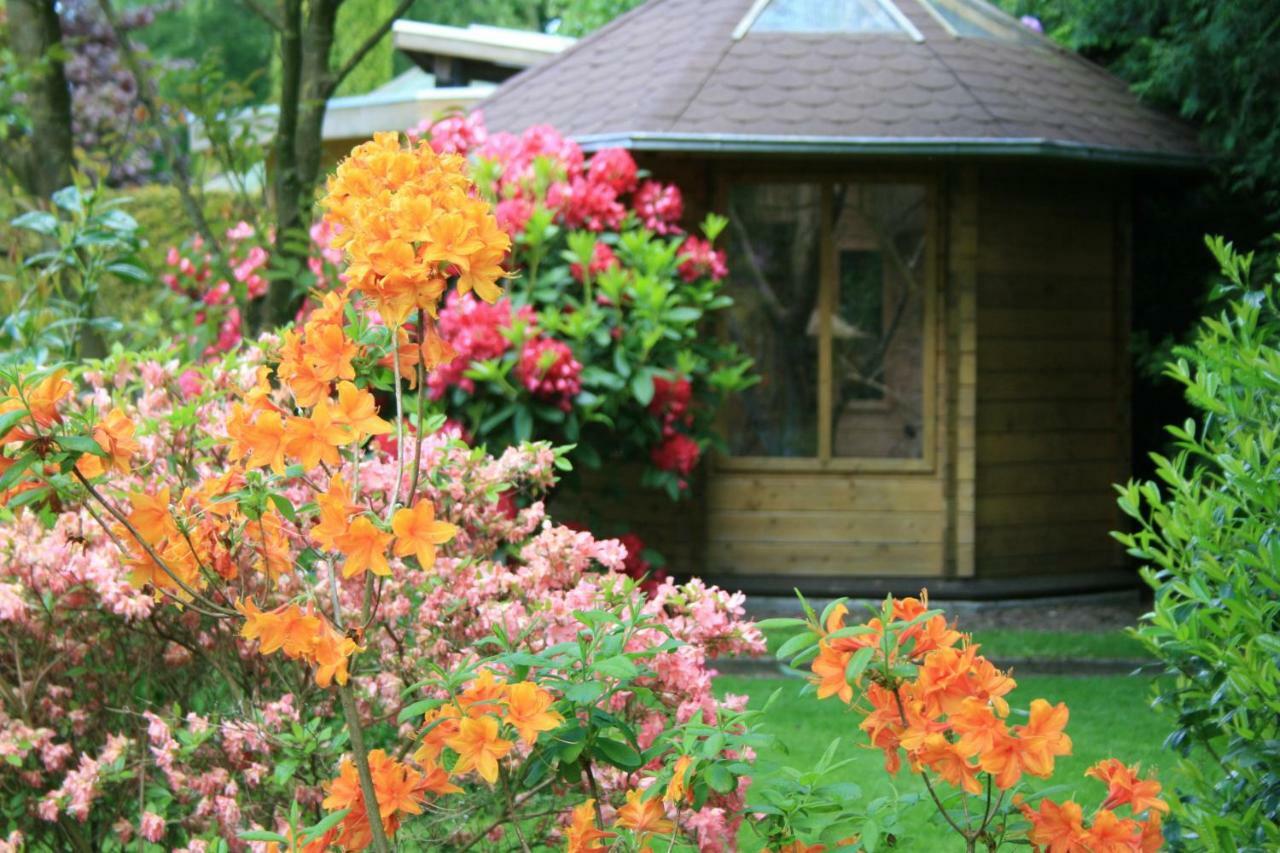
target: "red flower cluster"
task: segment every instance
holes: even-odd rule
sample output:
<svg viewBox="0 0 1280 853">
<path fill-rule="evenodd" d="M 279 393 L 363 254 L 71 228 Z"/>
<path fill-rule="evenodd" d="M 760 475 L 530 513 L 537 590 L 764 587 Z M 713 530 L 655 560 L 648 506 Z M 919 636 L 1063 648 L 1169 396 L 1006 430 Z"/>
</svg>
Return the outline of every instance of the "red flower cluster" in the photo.
<svg viewBox="0 0 1280 853">
<path fill-rule="evenodd" d="M 453 360 L 432 370 L 427 379 L 432 399 L 439 399 L 449 387 L 457 386 L 472 394 L 475 389 L 474 381 L 464 375 L 472 362 L 500 357 L 512 346 L 504 333 L 512 324 L 517 315 L 532 320 L 532 312 L 527 308 L 515 314 L 508 299 L 502 299 L 491 305 L 470 295 L 451 293 L 439 315 L 438 326 L 441 336 L 458 355 Z"/>
<path fill-rule="evenodd" d="M 620 229 L 628 214 L 627 196 L 632 194 L 631 206 L 645 227 L 660 234 L 679 234 L 684 205 L 678 187 L 653 181 L 638 182 L 639 171 L 630 153 L 623 149 L 605 149 L 594 154 L 588 163 L 579 145 L 545 124 L 532 127 L 519 136 L 507 133 L 487 134 L 480 110 L 466 116 L 451 116 L 432 124 L 424 123 L 409 134 L 413 137 L 428 134 L 433 148 L 439 152 L 454 152 L 494 161 L 501 167 L 497 181 L 495 215 L 500 226 L 514 238 L 523 232 L 537 204 L 542 204 L 556 212 L 558 221 L 568 227 L 599 231 Z M 540 193 L 537 180 L 539 159 L 551 167 L 553 182 Z"/>
<path fill-rule="evenodd" d="M 681 477 L 680 488 L 687 488 L 687 483 L 683 478 L 689 475 L 696 466 L 700 456 L 700 449 L 696 441 L 681 433 L 673 433 L 652 449 L 650 457 L 657 468 L 677 473 Z"/>
<path fill-rule="evenodd" d="M 680 229 L 678 224 L 683 215 L 683 200 L 679 189 L 673 185 L 665 185 L 652 181 L 646 181 L 637 190 L 634 200 L 634 207 L 646 228 L 663 235 L 678 233 Z"/>
<path fill-rule="evenodd" d="M 593 277 L 609 269 L 618 267 L 620 263 L 614 252 L 608 244 L 601 242 L 596 242 L 593 248 L 591 261 L 587 269 L 588 273 Z M 575 262 L 570 265 L 571 274 L 579 283 L 584 280 L 583 269 L 580 263 Z"/>
<path fill-rule="evenodd" d="M 629 532 L 616 538 L 626 548 L 627 556 L 623 564 L 623 572 L 628 576 L 638 581 L 642 581 L 641 588 L 647 594 L 652 596 L 658 587 L 668 576 L 666 572 L 660 568 L 655 570 L 649 561 L 644 558 L 645 543 L 635 532 Z"/>
<path fill-rule="evenodd" d="M 689 409 L 692 397 L 692 385 L 688 378 L 682 377 L 671 379 L 659 376 L 653 379 L 654 393 L 647 410 L 662 422 L 662 431 L 664 438 L 669 438 L 676 432 L 675 428 L 677 424 L 692 425 L 692 415 Z"/>
<path fill-rule="evenodd" d="M 683 243 L 678 254 L 681 259 L 679 273 L 686 282 L 692 282 L 704 278 L 708 278 L 719 281 L 728 274 L 725 251 L 714 248 L 709 241 L 691 235 Z"/>
<path fill-rule="evenodd" d="M 565 412 L 571 411 L 574 399 L 581 390 L 581 379 L 582 365 L 576 360 L 570 347 L 563 342 L 544 336 L 537 336 L 524 345 L 515 371 L 518 378 L 535 397 L 554 403 Z"/>
</svg>

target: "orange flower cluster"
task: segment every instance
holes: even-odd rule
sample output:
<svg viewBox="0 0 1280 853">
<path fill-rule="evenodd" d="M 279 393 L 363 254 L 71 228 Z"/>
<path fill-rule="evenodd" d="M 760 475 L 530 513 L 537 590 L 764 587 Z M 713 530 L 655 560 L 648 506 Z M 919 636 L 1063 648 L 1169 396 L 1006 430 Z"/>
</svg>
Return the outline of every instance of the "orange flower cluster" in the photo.
<svg viewBox="0 0 1280 853">
<path fill-rule="evenodd" d="M 448 776 L 440 767 L 430 766 L 421 771 L 389 756 L 382 749 L 374 749 L 367 754 L 379 814 L 385 834 L 390 838 L 398 831 L 402 815 L 420 815 L 427 793 L 442 795 L 461 791 L 448 781 Z M 344 850 L 365 850 L 372 842 L 372 832 L 356 766 L 350 759 L 343 759 L 338 777 L 327 783 L 323 807 L 329 811 L 349 810 L 338 825 L 323 840 L 323 850 L 336 843 Z"/>
<path fill-rule="evenodd" d="M 77 461 L 77 468 L 84 477 L 91 479 L 104 473 L 108 470 L 115 470 L 122 474 L 129 474 L 129 463 L 134 453 L 140 449 L 134 437 L 136 426 L 119 408 L 113 408 L 105 419 L 94 425 L 92 436 L 95 442 L 108 454 L 105 458 L 92 454 L 85 454 Z"/>
<path fill-rule="evenodd" d="M 977 645 L 960 645 L 966 638 L 948 626 L 941 615 L 927 616 L 927 598 L 894 600 L 890 622 L 895 634 L 888 666 L 905 659 L 918 665 L 914 679 L 872 681 L 863 692 L 872 709 L 860 726 L 885 754 L 887 771 L 897 772 L 903 751 L 913 771 L 929 770 L 952 785 L 975 795 L 981 792 L 980 773 L 989 774 L 1000 789 L 1009 789 L 1025 774 L 1046 778 L 1052 774 L 1055 757 L 1070 754 L 1071 740 L 1063 731 L 1069 715 L 1065 704 L 1053 706 L 1040 698 L 1032 702 L 1028 723 L 1011 727 L 1005 721 L 1010 708 L 1004 697 L 1016 686 L 1014 680 L 977 653 Z M 870 621 L 865 632 L 841 637 L 847 611 L 842 605 L 831 612 L 813 669 L 820 696 L 839 695 L 847 702 L 852 701 L 852 687 L 845 678 L 847 664 L 857 650 L 870 647 L 882 658 L 885 627 L 878 618 Z M 885 672 L 882 659 L 868 671 Z"/>
<path fill-rule="evenodd" d="M 463 157 L 453 154 L 437 154 L 425 141 L 405 149 L 397 133 L 379 133 L 370 141 L 357 146 L 331 177 L 324 203 L 335 232 L 333 246 L 344 249 L 351 261 L 347 271 L 349 287 L 367 297 L 390 327 L 398 327 L 416 308 L 434 316 L 450 279 L 456 277 L 456 287 L 461 294 L 473 290 L 485 301 L 495 302 L 502 291 L 496 282 L 505 275 L 501 265 L 510 246 L 510 238 L 498 225 L 488 203 L 476 195 Z"/>
<path fill-rule="evenodd" d="M 286 657 L 304 661 L 314 667 L 316 683 L 322 687 L 327 687 L 336 680 L 338 684 L 346 684 L 349 678 L 348 665 L 349 658 L 357 649 L 356 642 L 338 632 L 323 615 L 309 608 L 305 612 L 295 604 L 288 604 L 266 612 L 259 610 L 252 600 L 237 602 L 236 608 L 246 618 L 239 634 L 246 640 L 259 640 L 259 652 L 265 656 L 281 649 Z"/>
<path fill-rule="evenodd" d="M 66 369 L 58 369 L 34 386 L 23 388 L 11 385 L 5 399 L 0 402 L 0 415 L 25 409 L 30 415 L 14 426 L 0 439 L 0 446 L 16 441 L 21 442 L 35 438 L 40 431 L 45 431 L 64 421 L 58 409 L 59 403 L 73 393 L 74 387 L 66 377 Z"/>
<path fill-rule="evenodd" d="M 613 828 L 629 830 L 633 834 L 641 850 L 649 850 L 646 842 L 650 837 L 667 835 L 675 831 L 675 824 L 666 817 L 663 798 L 646 798 L 644 789 L 632 789 L 625 793 L 625 803 L 617 810 Z M 600 844 L 603 840 L 616 837 L 616 833 L 603 831 L 598 825 L 594 807 L 595 799 L 588 799 L 573 809 L 566 832 L 566 853 L 602 853 L 609 848 Z"/>
<path fill-rule="evenodd" d="M 515 741 L 503 736 L 508 733 L 527 745 L 533 745 L 541 732 L 553 730 L 563 721 L 563 716 L 550 709 L 555 700 L 550 692 L 532 682 L 505 683 L 489 670 L 482 670 L 450 703 L 428 712 L 425 718 L 426 729 L 414 759 L 422 764 L 435 766 L 447 747 L 457 756 L 451 772 L 459 776 L 474 772 L 491 785 L 497 781 L 500 761 L 515 747 Z"/>
<path fill-rule="evenodd" d="M 1162 788 L 1156 780 L 1140 778 L 1138 766 L 1129 767 L 1116 759 L 1105 759 L 1084 773 L 1107 784 L 1109 793 L 1086 827 L 1082 807 L 1072 801 L 1059 804 L 1044 799 L 1036 809 L 1021 803 L 1022 814 L 1033 824 L 1028 836 L 1033 844 L 1049 853 L 1154 853 L 1162 847 L 1161 812 L 1168 812 L 1168 805 L 1158 797 Z M 1120 817 L 1114 809 L 1128 806 L 1131 817 Z M 1145 812 L 1146 820 L 1138 820 Z"/>
</svg>

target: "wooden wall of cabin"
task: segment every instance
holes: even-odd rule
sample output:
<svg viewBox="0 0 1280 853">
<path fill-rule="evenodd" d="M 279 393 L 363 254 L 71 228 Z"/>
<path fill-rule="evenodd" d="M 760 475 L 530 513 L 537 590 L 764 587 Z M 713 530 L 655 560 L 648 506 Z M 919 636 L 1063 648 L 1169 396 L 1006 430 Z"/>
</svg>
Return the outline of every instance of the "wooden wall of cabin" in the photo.
<svg viewBox="0 0 1280 853">
<path fill-rule="evenodd" d="M 976 572 L 981 577 L 1090 574 L 1120 569 L 1123 552 L 1107 534 L 1121 522 L 1111 485 L 1126 478 L 1129 464 L 1128 249 L 1128 180 L 1122 173 L 1068 172 L 1061 166 L 1036 170 L 982 169 L 978 176 L 976 402 Z"/>
</svg>

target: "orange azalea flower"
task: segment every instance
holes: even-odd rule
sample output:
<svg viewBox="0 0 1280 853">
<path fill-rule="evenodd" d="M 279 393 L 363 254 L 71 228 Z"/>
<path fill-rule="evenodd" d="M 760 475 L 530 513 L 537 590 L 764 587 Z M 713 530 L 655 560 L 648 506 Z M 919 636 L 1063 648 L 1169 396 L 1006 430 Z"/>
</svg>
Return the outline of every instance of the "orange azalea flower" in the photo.
<svg viewBox="0 0 1280 853">
<path fill-rule="evenodd" d="M 810 666 L 814 676 L 813 681 L 817 686 L 817 696 L 819 700 L 837 695 L 846 705 L 853 701 L 853 687 L 847 682 L 845 673 L 853 651 L 837 651 L 826 639 L 819 641 L 819 653 Z"/>
<path fill-rule="evenodd" d="M 366 570 L 382 576 L 390 576 L 391 572 L 387 557 L 387 550 L 392 538 L 391 534 L 380 529 L 365 515 L 359 515 L 346 531 L 335 538 L 336 549 L 346 557 L 342 570 L 343 578 L 349 578 L 362 575 Z"/>
<path fill-rule="evenodd" d="M 424 726 L 426 730 L 422 737 L 422 742 L 414 754 L 414 760 L 424 766 L 438 761 L 447 740 L 458 733 L 461 712 L 456 705 L 446 705 L 428 712 L 424 716 Z"/>
<path fill-rule="evenodd" d="M 677 760 L 673 768 L 673 774 L 663 798 L 664 802 L 671 803 L 679 802 L 686 794 L 686 774 L 692 763 L 692 759 L 686 755 L 682 755 Z M 687 793 L 692 794 L 691 789 Z"/>
<path fill-rule="evenodd" d="M 139 450 L 139 444 L 134 440 L 135 424 L 118 408 L 113 408 L 106 418 L 94 425 L 92 436 L 96 443 L 108 453 L 105 459 L 96 455 L 88 454 L 81 456 L 77 463 L 77 468 L 84 477 L 91 478 L 103 473 L 107 470 L 115 470 L 123 474 L 129 473 L 129 463 L 132 455 Z"/>
<path fill-rule="evenodd" d="M 74 392 L 74 386 L 66 379 L 67 369 L 59 369 L 34 386 L 24 390 L 26 406 L 37 427 L 44 429 L 63 422 L 57 407 L 59 403 Z M 10 396 L 16 398 L 20 396 L 18 387 L 10 387 L 9 392 Z"/>
<path fill-rule="evenodd" d="M 260 654 L 267 655 L 281 649 L 288 658 L 302 660 L 316 667 L 316 681 L 319 686 L 327 688 L 333 680 L 344 685 L 348 679 L 348 659 L 358 648 L 354 641 L 341 635 L 320 615 L 310 610 L 304 611 L 295 604 L 287 604 L 270 611 L 260 611 L 251 599 L 237 602 L 236 609 L 247 619 L 239 634 L 246 640 L 258 640 Z"/>
<path fill-rule="evenodd" d="M 482 298 L 493 302 L 501 292 L 496 282 L 506 274 L 501 266 L 511 243 L 508 235 L 498 227 L 488 203 L 472 191 L 464 157 L 435 153 L 425 141 L 410 149 L 403 148 L 396 134 L 381 133 L 353 150 L 332 175 L 324 202 L 328 218 L 337 228 L 331 245 L 345 249 L 351 261 L 346 272 L 350 287 L 366 295 L 390 326 L 399 326 L 416 306 L 434 316 L 448 279 L 456 273 L 459 293 L 474 289 Z"/>
<path fill-rule="evenodd" d="M 359 507 L 352 502 L 350 489 L 341 475 L 331 478 L 327 491 L 316 496 L 321 520 L 309 530 L 310 537 L 323 550 L 338 551 L 337 538 L 347 532 L 352 517 L 359 511 Z"/>
<path fill-rule="evenodd" d="M 596 826 L 595 799 L 588 799 L 573 809 L 569 826 L 566 831 L 566 853 L 606 853 L 608 848 L 596 843 L 602 840 L 615 837 L 615 833 L 603 831 Z"/>
<path fill-rule="evenodd" d="M 422 570 L 430 569 L 434 565 L 436 546 L 448 542 L 456 535 L 458 528 L 451 523 L 435 520 L 434 508 L 431 502 L 425 498 L 417 501 L 412 509 L 404 508 L 396 511 L 392 520 L 392 528 L 396 537 L 394 552 L 396 556 L 415 555 Z"/>
<path fill-rule="evenodd" d="M 509 687 L 503 680 L 495 676 L 492 670 L 484 669 L 478 673 L 477 677 L 470 681 L 457 698 L 458 705 L 471 716 L 479 716 L 492 713 L 502 713 L 502 705 L 506 700 Z"/>
<path fill-rule="evenodd" d="M 260 411 L 252 421 L 246 421 L 238 403 L 234 408 L 227 427 L 232 443 L 229 459 L 234 462 L 248 455 L 244 464 L 248 467 L 270 467 L 277 475 L 285 472 L 285 428 L 281 413 L 270 409 Z"/>
<path fill-rule="evenodd" d="M 810 845 L 800 840 L 795 840 L 790 843 L 777 848 L 776 853 L 825 853 L 826 849 L 825 845 L 819 844 Z"/>
<path fill-rule="evenodd" d="M 909 753 L 914 766 L 926 766 L 951 785 L 976 795 L 981 793 L 982 787 L 978 780 L 979 765 L 970 763 L 965 755 L 943 733 L 933 733 L 926 736 L 921 747 Z"/>
<path fill-rule="evenodd" d="M 1142 829 L 1136 820 L 1119 818 L 1113 811 L 1104 808 L 1097 812 L 1087 833 L 1085 848 L 1092 853 L 1131 853 L 1141 841 Z"/>
<path fill-rule="evenodd" d="M 554 730 L 564 719 L 558 712 L 548 710 L 555 699 L 550 692 L 531 682 L 520 682 L 509 686 L 507 693 L 507 706 L 505 721 L 517 730 L 520 740 L 527 745 L 535 742 L 540 732 Z"/>
<path fill-rule="evenodd" d="M 393 837 L 399 827 L 402 814 L 420 814 L 427 782 L 423 775 L 409 766 L 390 757 L 380 748 L 369 752 L 367 756 L 382 826 L 388 837 Z M 362 850 L 373 841 L 368 824 L 368 814 L 355 765 L 349 758 L 344 758 L 339 768 L 339 775 L 325 785 L 327 795 L 321 805 L 330 811 L 349 810 L 341 822 L 340 844 L 345 850 Z"/>
<path fill-rule="evenodd" d="M 434 322 L 428 322 L 421 347 L 422 356 L 424 365 L 427 369 L 432 369 L 451 362 L 456 358 L 458 354 L 448 341 L 439 335 Z"/>
<path fill-rule="evenodd" d="M 866 696 L 874 710 L 864 718 L 859 727 L 868 733 L 873 747 L 881 749 L 885 754 L 885 771 L 892 774 L 897 773 L 901 765 L 901 758 L 899 753 L 900 739 L 904 732 L 901 714 L 892 691 L 878 684 L 872 683 L 867 687 Z"/>
<path fill-rule="evenodd" d="M 447 739 L 444 743 L 458 755 L 458 760 L 453 769 L 454 774 L 462 775 L 473 770 L 491 785 L 496 782 L 499 770 L 498 761 L 510 752 L 515 743 L 499 738 L 499 722 L 489 715 L 476 718 L 467 717 L 460 720 L 458 733 Z"/>
<path fill-rule="evenodd" d="M 1046 799 L 1041 801 L 1038 810 L 1023 804 L 1020 809 L 1032 825 L 1027 837 L 1032 843 L 1041 847 L 1048 853 L 1087 853 L 1088 836 L 1083 824 L 1083 813 L 1081 807 L 1071 800 L 1060 805 Z"/>
<path fill-rule="evenodd" d="M 368 436 L 391 433 L 393 427 L 386 421 L 377 416 L 377 407 L 372 395 L 366 390 L 357 388 L 353 383 L 344 381 L 338 384 L 338 400 L 332 415 L 334 423 L 349 427 L 356 433 L 355 440 L 359 441 Z"/>
<path fill-rule="evenodd" d="M 949 724 L 958 737 L 956 744 L 959 751 L 967 756 L 979 755 L 994 750 L 997 743 L 1007 732 L 1005 723 L 997 717 L 989 703 L 973 697 L 964 699 L 958 710 L 948 718 Z"/>
<path fill-rule="evenodd" d="M 674 824 L 666 818 L 661 800 L 657 798 L 644 800 L 644 790 L 634 789 L 626 792 L 626 802 L 617 812 L 616 825 L 632 831 L 642 840 L 649 835 L 671 833 L 674 829 Z"/>
<path fill-rule="evenodd" d="M 338 466 L 341 461 L 337 448 L 355 438 L 352 431 L 333 422 L 331 406 L 327 400 L 320 400 L 313 409 L 309 417 L 289 417 L 285 427 L 284 452 L 295 459 L 307 470 L 316 467 L 323 461 L 326 465 Z"/>
<path fill-rule="evenodd" d="M 170 510 L 170 493 L 167 486 L 153 496 L 140 492 L 129 495 L 131 510 L 127 517 L 130 524 L 149 544 L 155 544 L 178 533 L 177 527 Z"/>
<path fill-rule="evenodd" d="M 324 381 L 331 381 L 340 379 L 351 380 L 355 378 L 355 371 L 351 360 L 358 355 L 359 349 L 356 344 L 347 338 L 341 325 L 334 323 L 319 324 L 307 323 L 302 345 L 305 361 L 312 369 L 315 376 Z"/>
<path fill-rule="evenodd" d="M 284 529 L 284 519 L 278 511 L 272 509 L 255 520 L 247 521 L 244 530 L 244 542 L 253 548 L 256 555 L 254 569 L 267 575 L 273 582 L 292 568 L 292 557 L 288 539 Z"/>
<path fill-rule="evenodd" d="M 282 383 L 293 393 L 297 405 L 303 407 L 312 407 L 330 395 L 330 381 L 325 379 L 303 356 L 301 333 L 295 330 L 285 330 L 282 336 L 281 361 L 277 368 L 277 375 Z"/>
<path fill-rule="evenodd" d="M 1068 721 L 1069 711 L 1064 702 L 1052 707 L 1045 699 L 1035 699 L 1030 706 L 1030 718 L 1028 724 L 1014 727 L 1020 742 L 1021 762 L 1027 773 L 1046 778 L 1052 774 L 1055 756 L 1071 755 L 1072 741 L 1063 731 Z"/>
<path fill-rule="evenodd" d="M 1140 853 L 1157 853 L 1164 848 L 1164 837 L 1162 831 L 1162 820 L 1160 812 L 1153 809 L 1142 824 L 1139 845 Z"/>
<path fill-rule="evenodd" d="M 1136 816 L 1150 809 L 1167 813 L 1169 808 L 1166 802 L 1159 798 L 1162 786 L 1155 779 L 1139 779 L 1139 765 L 1127 766 L 1117 759 L 1111 758 L 1099 762 L 1085 772 L 1086 775 L 1097 779 L 1108 785 L 1108 795 L 1101 808 L 1112 809 L 1128 804 Z"/>
</svg>

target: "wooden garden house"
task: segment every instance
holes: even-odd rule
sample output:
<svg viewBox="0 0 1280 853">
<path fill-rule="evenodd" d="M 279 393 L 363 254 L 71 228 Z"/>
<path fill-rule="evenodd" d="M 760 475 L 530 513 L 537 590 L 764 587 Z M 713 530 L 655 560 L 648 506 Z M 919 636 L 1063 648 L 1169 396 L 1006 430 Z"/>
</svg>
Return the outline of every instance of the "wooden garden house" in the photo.
<svg viewBox="0 0 1280 853">
<path fill-rule="evenodd" d="M 709 208 L 728 215 L 729 291 L 736 302 L 721 330 L 755 358 L 762 381 L 725 414 L 729 453 L 710 459 L 691 503 L 679 506 L 626 493 L 624 512 L 683 568 L 749 590 L 860 592 L 928 586 L 982 594 L 1110 587 L 1130 580 L 1110 533 L 1120 523 L 1112 486 L 1129 471 L 1131 209 L 1146 175 L 1197 166 L 1198 152 L 1190 129 L 1140 104 L 1124 83 L 979 0 L 652 0 L 565 51 L 511 78 L 481 104 L 490 130 L 520 131 L 533 124 L 550 123 L 590 149 L 628 147 L 643 167 L 682 186 L 690 224 Z"/>
</svg>

